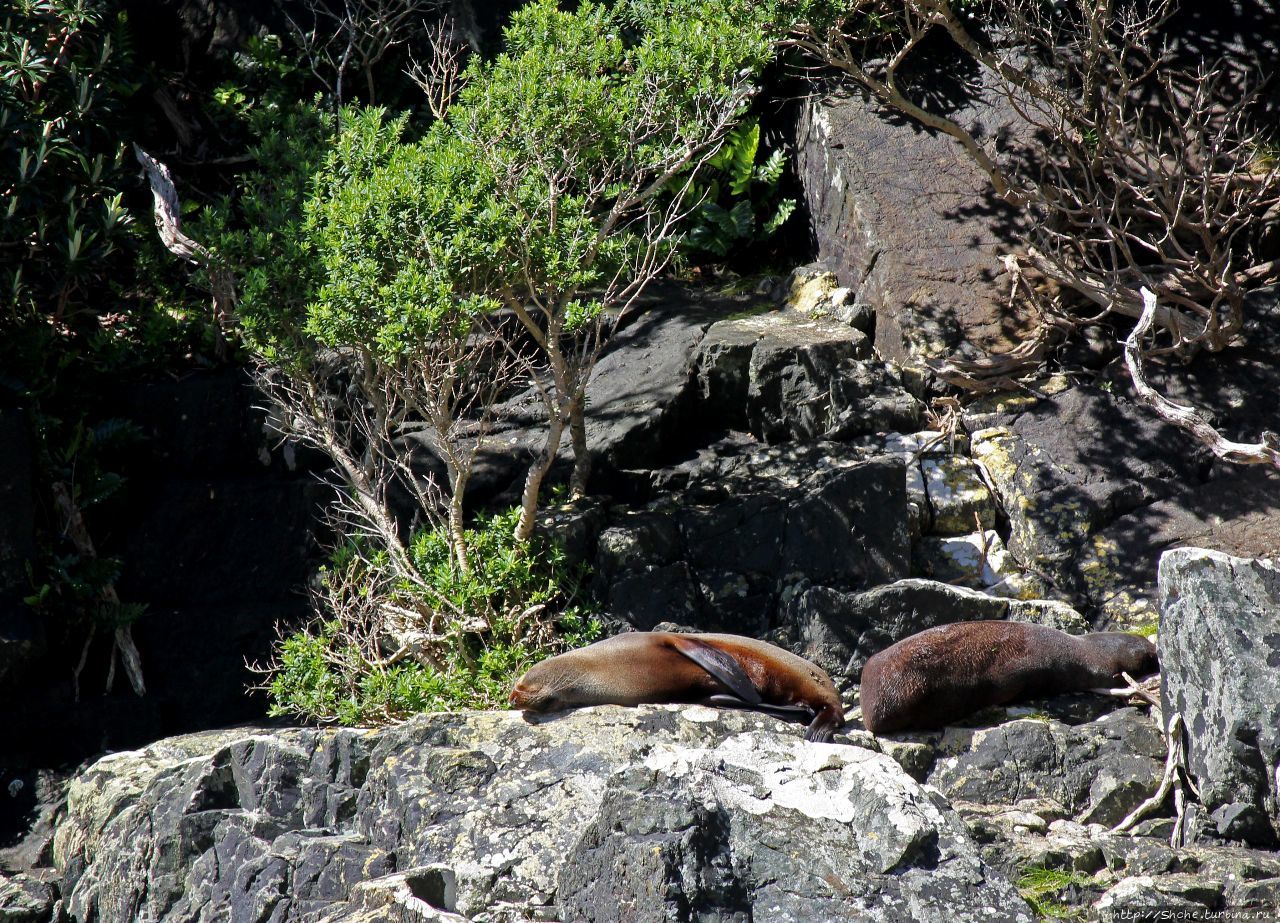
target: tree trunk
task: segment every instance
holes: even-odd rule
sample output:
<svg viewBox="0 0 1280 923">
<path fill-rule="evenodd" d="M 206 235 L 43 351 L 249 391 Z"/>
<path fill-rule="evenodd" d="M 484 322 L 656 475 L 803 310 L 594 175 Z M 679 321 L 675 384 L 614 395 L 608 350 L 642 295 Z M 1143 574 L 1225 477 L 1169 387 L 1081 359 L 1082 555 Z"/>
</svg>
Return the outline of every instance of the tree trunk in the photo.
<svg viewBox="0 0 1280 923">
<path fill-rule="evenodd" d="M 521 544 L 527 543 L 531 537 L 536 523 L 536 516 L 542 482 L 553 462 L 559 449 L 565 427 L 565 408 L 562 404 L 552 410 L 546 441 L 542 451 L 529 468 L 523 488 L 521 504 L 521 513 L 515 533 L 515 540 Z"/>
<path fill-rule="evenodd" d="M 464 529 L 464 519 L 463 496 L 470 472 L 455 468 L 452 473 L 448 517 L 448 526 L 449 540 L 455 562 L 462 574 L 469 575 L 471 571 Z"/>
<path fill-rule="evenodd" d="M 585 422 L 585 402 L 584 395 L 579 393 L 569 408 L 571 444 L 574 455 L 574 465 L 570 485 L 570 498 L 576 500 L 585 497 L 592 467 L 592 459 L 588 449 Z"/>
</svg>

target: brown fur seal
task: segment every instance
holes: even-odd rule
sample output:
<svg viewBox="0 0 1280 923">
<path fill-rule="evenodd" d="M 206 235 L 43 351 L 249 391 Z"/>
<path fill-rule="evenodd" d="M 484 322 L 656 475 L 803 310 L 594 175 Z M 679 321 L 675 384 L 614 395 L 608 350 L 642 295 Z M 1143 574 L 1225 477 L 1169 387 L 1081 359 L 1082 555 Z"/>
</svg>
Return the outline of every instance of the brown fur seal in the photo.
<svg viewBox="0 0 1280 923">
<path fill-rule="evenodd" d="M 1158 670 L 1157 649 L 1148 639 L 1116 631 L 1075 636 L 1045 626 L 999 621 L 973 621 L 938 626 L 906 638 L 870 658 L 862 672 L 860 693 L 863 722 L 876 735 L 910 728 L 939 727 L 983 707 L 1002 704 L 1018 698 L 1112 686 L 1124 671 L 1135 677 Z"/>
<path fill-rule="evenodd" d="M 574 706 L 602 704 L 636 705 L 643 703 L 694 703 L 751 709 L 785 718 L 809 722 L 805 739 L 826 742 L 844 723 L 843 706 L 832 681 L 824 671 L 805 660 L 769 643 L 731 634 L 682 634 L 663 632 L 637 632 L 618 635 L 551 658 L 534 666 L 515 684 L 510 700 L 517 709 L 541 712 Z"/>
</svg>

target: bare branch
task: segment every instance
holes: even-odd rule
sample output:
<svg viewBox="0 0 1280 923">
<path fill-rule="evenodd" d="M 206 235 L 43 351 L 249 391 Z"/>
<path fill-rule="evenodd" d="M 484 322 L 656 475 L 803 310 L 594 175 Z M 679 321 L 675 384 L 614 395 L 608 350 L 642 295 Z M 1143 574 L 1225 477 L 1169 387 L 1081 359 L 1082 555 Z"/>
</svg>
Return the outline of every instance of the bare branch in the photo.
<svg viewBox="0 0 1280 923">
<path fill-rule="evenodd" d="M 1156 295 L 1147 288 L 1142 288 L 1144 309 L 1140 319 L 1127 338 L 1124 345 L 1126 363 L 1140 400 L 1155 411 L 1161 418 L 1191 433 L 1199 441 L 1211 449 L 1217 457 L 1233 462 L 1251 464 L 1267 464 L 1280 467 L 1280 436 L 1270 432 L 1264 432 L 1259 443 L 1251 444 L 1235 442 L 1224 438 L 1196 409 L 1172 402 L 1152 388 L 1145 378 L 1140 342 L 1150 329 L 1156 312 Z"/>
<path fill-rule="evenodd" d="M 426 96 L 429 108 L 437 119 L 443 119 L 455 98 L 465 85 L 463 66 L 470 47 L 458 37 L 454 20 L 446 15 L 427 30 L 426 36 L 428 55 L 425 65 L 410 57 L 410 66 L 406 72 Z"/>
<path fill-rule="evenodd" d="M 204 269 L 210 281 L 214 319 L 217 326 L 219 354 L 225 355 L 226 349 L 224 336 L 235 322 L 235 276 L 219 257 L 181 231 L 180 209 L 176 189 L 168 168 L 153 158 L 135 143 L 134 151 L 148 178 L 153 195 L 155 223 L 162 242 L 168 250 L 187 262 Z"/>
</svg>

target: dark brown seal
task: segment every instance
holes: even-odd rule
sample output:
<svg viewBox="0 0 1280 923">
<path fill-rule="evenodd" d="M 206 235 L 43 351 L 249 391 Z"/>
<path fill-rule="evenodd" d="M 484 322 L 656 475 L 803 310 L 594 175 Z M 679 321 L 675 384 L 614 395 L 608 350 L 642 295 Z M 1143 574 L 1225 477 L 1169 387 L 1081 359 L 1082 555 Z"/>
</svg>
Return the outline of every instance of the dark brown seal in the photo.
<svg viewBox="0 0 1280 923">
<path fill-rule="evenodd" d="M 999 621 L 975 621 L 942 625 L 911 636 L 870 657 L 862 672 L 860 693 L 863 722 L 876 735 L 911 728 L 939 727 L 983 707 L 1005 703 L 1020 698 L 1105 687 L 1117 682 L 1122 671 L 1136 677 L 1158 670 L 1157 649 L 1148 639 L 1116 631 L 1075 636 L 1045 626 Z"/>
<path fill-rule="evenodd" d="M 746 637 L 727 634 L 680 634 L 664 632 L 637 632 L 618 635 L 551 658 L 533 667 L 517 682 L 510 696 L 514 707 L 539 713 L 568 707 L 595 704 L 692 703 L 749 709 L 808 723 L 806 740 L 828 741 L 844 723 L 843 707 L 831 678 L 817 666 L 774 645 Z"/>
</svg>

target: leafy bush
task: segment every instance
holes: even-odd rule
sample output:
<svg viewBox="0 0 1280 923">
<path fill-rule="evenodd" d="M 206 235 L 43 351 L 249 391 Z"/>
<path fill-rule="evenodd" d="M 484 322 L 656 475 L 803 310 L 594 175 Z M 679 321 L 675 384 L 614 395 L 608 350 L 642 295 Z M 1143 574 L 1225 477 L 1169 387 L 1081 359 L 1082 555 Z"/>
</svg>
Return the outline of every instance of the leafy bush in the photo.
<svg viewBox="0 0 1280 923">
<path fill-rule="evenodd" d="M 797 204 L 794 199 L 779 197 L 778 185 L 785 168 L 784 152 L 776 150 L 762 163 L 758 163 L 760 132 L 758 120 L 750 119 L 738 125 L 726 138 L 723 147 L 706 163 L 707 182 L 693 186 L 690 198 L 703 201 L 693 216 L 687 239 L 689 249 L 724 257 L 737 247 L 771 237 L 793 213 Z"/>
<path fill-rule="evenodd" d="M 680 238 L 679 218 L 697 176 L 755 93 L 754 79 L 769 58 L 772 21 L 781 15 L 777 3 L 630 0 L 612 5 L 584 3 L 567 12 L 550 0 L 535 0 L 516 13 L 506 33 L 506 52 L 491 61 L 472 60 L 457 100 L 418 142 L 404 142 L 408 121 L 376 111 L 351 112 L 307 214 L 322 281 L 308 310 L 308 332 L 329 346 L 371 351 L 376 361 L 395 362 L 449 318 L 509 309 L 541 350 L 549 381 L 545 399 L 549 422 L 546 445 L 529 474 L 517 530 L 521 540 L 531 535 L 542 480 L 567 430 L 574 449 L 573 494 L 584 492 L 591 462 L 585 443 L 585 387 L 611 320 L 664 268 Z M 776 161 L 760 177 L 776 174 Z"/>
<path fill-rule="evenodd" d="M 271 698 L 271 713 L 348 725 L 381 723 L 424 711 L 502 706 L 513 680 L 541 658 L 594 639 L 600 627 L 577 606 L 582 573 L 569 566 L 559 545 L 539 541 L 531 548 L 518 548 L 512 537 L 516 509 L 481 520 L 467 533 L 472 566 L 464 573 L 451 558 L 448 537 L 439 529 L 420 530 L 410 541 L 414 565 L 431 592 L 425 594 L 387 569 L 386 555 L 352 542 L 336 550 L 322 576 L 320 602 L 324 612 L 312 625 L 281 637 L 274 660 L 261 670 L 272 675 L 265 687 Z M 422 624 L 448 641 L 443 653 L 423 656 L 430 646 L 396 620 L 405 613 L 425 614 Z M 390 651 L 388 639 L 399 637 L 401 647 Z"/>
<path fill-rule="evenodd" d="M 49 316 L 55 326 L 70 323 L 106 272 L 132 219 L 122 203 L 123 152 L 117 114 L 130 89 L 124 82 L 126 51 L 122 20 L 107 16 L 99 6 L 71 0 L 16 0 L 8 3 L 0 33 L 0 216 L 0 287 L 10 323 L 34 312 Z"/>
</svg>

